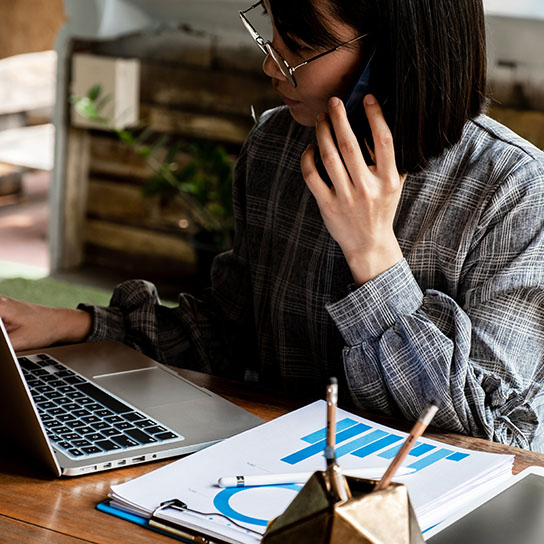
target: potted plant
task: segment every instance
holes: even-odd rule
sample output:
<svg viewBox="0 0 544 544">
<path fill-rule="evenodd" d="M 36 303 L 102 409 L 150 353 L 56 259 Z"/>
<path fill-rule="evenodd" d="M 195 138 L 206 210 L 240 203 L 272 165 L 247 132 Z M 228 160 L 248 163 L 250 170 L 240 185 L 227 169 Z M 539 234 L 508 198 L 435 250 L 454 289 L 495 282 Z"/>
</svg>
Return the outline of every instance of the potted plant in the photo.
<svg viewBox="0 0 544 544">
<path fill-rule="evenodd" d="M 72 97 L 71 100 L 79 114 L 113 132 L 136 153 L 144 158 L 153 171 L 153 175 L 147 179 L 142 189 L 142 194 L 149 197 L 158 196 L 162 202 L 170 202 L 176 199 L 181 202 L 193 225 L 194 234 L 192 240 L 197 256 L 198 267 L 204 270 L 208 270 L 214 255 L 231 247 L 233 230 L 232 185 L 233 158 L 229 155 L 223 146 L 214 142 L 199 140 L 190 141 L 177 137 L 156 134 L 148 129 L 121 129 L 116 127 L 114 122 L 102 113 L 110 98 L 103 94 L 101 85 L 94 85 L 84 97 Z"/>
</svg>

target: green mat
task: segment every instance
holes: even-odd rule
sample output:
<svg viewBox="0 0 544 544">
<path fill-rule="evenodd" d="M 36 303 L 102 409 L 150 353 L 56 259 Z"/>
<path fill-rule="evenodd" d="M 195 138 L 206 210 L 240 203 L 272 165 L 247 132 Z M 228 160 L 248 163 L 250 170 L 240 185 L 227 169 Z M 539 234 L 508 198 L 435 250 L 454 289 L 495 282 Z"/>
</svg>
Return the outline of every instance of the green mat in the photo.
<svg viewBox="0 0 544 544">
<path fill-rule="evenodd" d="M 80 303 L 88 303 L 98 305 L 107 306 L 111 297 L 111 291 L 55 280 L 48 278 L 34 280 L 21 278 L 14 278 L 0 281 L 0 294 L 26 301 L 44 305 L 74 308 Z"/>
<path fill-rule="evenodd" d="M 80 303 L 85 303 L 103 306 L 108 306 L 113 291 L 47 278 L 33 280 L 25 278 L 8 278 L 0 281 L 0 294 L 24 301 L 50 306 L 74 308 Z M 171 300 L 160 299 L 163 306 L 176 307 L 178 302 Z"/>
</svg>

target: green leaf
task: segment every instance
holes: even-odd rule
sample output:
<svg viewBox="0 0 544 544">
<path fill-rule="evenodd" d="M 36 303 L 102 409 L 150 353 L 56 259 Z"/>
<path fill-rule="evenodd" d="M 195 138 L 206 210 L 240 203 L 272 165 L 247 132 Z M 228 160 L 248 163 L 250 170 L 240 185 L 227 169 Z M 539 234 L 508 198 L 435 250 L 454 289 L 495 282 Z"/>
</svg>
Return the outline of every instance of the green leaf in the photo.
<svg viewBox="0 0 544 544">
<path fill-rule="evenodd" d="M 84 117 L 90 120 L 107 125 L 108 120 L 100 115 L 95 106 L 87 97 L 85 97 L 75 102 L 75 108 L 78 113 Z"/>
<path fill-rule="evenodd" d="M 118 130 L 117 133 L 120 139 L 124 142 L 130 145 L 134 145 L 135 141 L 133 136 L 131 132 L 126 130 Z"/>
<path fill-rule="evenodd" d="M 142 157 L 147 158 L 150 156 L 152 151 L 150 147 L 148 146 L 140 146 L 137 151 L 138 155 L 139 155 Z"/>
<path fill-rule="evenodd" d="M 193 185 L 198 172 L 198 166 L 196 162 L 192 161 L 179 171 L 176 176 L 177 180 L 181 182 L 192 182 Z"/>
<path fill-rule="evenodd" d="M 225 212 L 224 207 L 217 203 L 212 203 L 208 206 L 208 210 L 212 213 L 216 215 L 223 216 L 225 215 Z"/>
<path fill-rule="evenodd" d="M 198 190 L 195 184 L 191 183 L 180 183 L 179 187 L 180 191 L 194 195 L 198 194 Z"/>
<path fill-rule="evenodd" d="M 101 94 L 103 89 L 101 84 L 96 84 L 89 89 L 87 93 L 87 97 L 90 101 L 94 101 L 93 102 L 97 100 Z"/>
</svg>

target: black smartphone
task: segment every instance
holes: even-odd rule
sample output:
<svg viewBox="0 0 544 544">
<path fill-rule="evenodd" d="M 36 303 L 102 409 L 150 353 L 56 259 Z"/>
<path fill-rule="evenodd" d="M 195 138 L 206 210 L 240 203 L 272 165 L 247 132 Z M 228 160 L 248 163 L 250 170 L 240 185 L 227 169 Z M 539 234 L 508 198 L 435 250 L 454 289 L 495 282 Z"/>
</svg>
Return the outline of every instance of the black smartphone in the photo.
<svg viewBox="0 0 544 544">
<path fill-rule="evenodd" d="M 363 70 L 344 100 L 347 114 L 351 127 L 359 142 L 364 157 L 367 164 L 374 164 L 373 155 L 373 142 L 370 127 L 366 116 L 363 102 L 365 96 L 371 92 L 369 84 L 371 71 L 372 61 L 376 52 L 372 50 L 370 54 L 363 59 Z M 322 161 L 317 148 L 315 157 L 316 167 L 322 178 L 331 187 L 331 182 Z M 333 137 L 336 144 L 336 139 L 333 131 Z"/>
<path fill-rule="evenodd" d="M 370 127 L 366 115 L 364 107 L 364 97 L 371 92 L 370 85 L 370 80 L 372 61 L 374 57 L 374 50 L 370 55 L 366 60 L 364 64 L 364 68 L 360 76 L 350 92 L 345 102 L 346 112 L 352 129 L 358 140 L 365 159 L 368 164 L 373 164 L 373 142 Z"/>
</svg>

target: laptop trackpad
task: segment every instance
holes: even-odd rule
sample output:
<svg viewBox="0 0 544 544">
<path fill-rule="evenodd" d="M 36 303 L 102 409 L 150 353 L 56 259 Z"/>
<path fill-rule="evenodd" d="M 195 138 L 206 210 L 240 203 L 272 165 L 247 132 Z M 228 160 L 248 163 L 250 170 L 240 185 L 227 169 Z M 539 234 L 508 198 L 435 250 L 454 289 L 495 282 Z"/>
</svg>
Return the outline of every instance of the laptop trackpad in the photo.
<svg viewBox="0 0 544 544">
<path fill-rule="evenodd" d="M 183 380 L 158 367 L 146 368 L 94 377 L 93 380 L 98 384 L 136 407 L 143 409 L 205 397 L 206 393 Z"/>
</svg>

